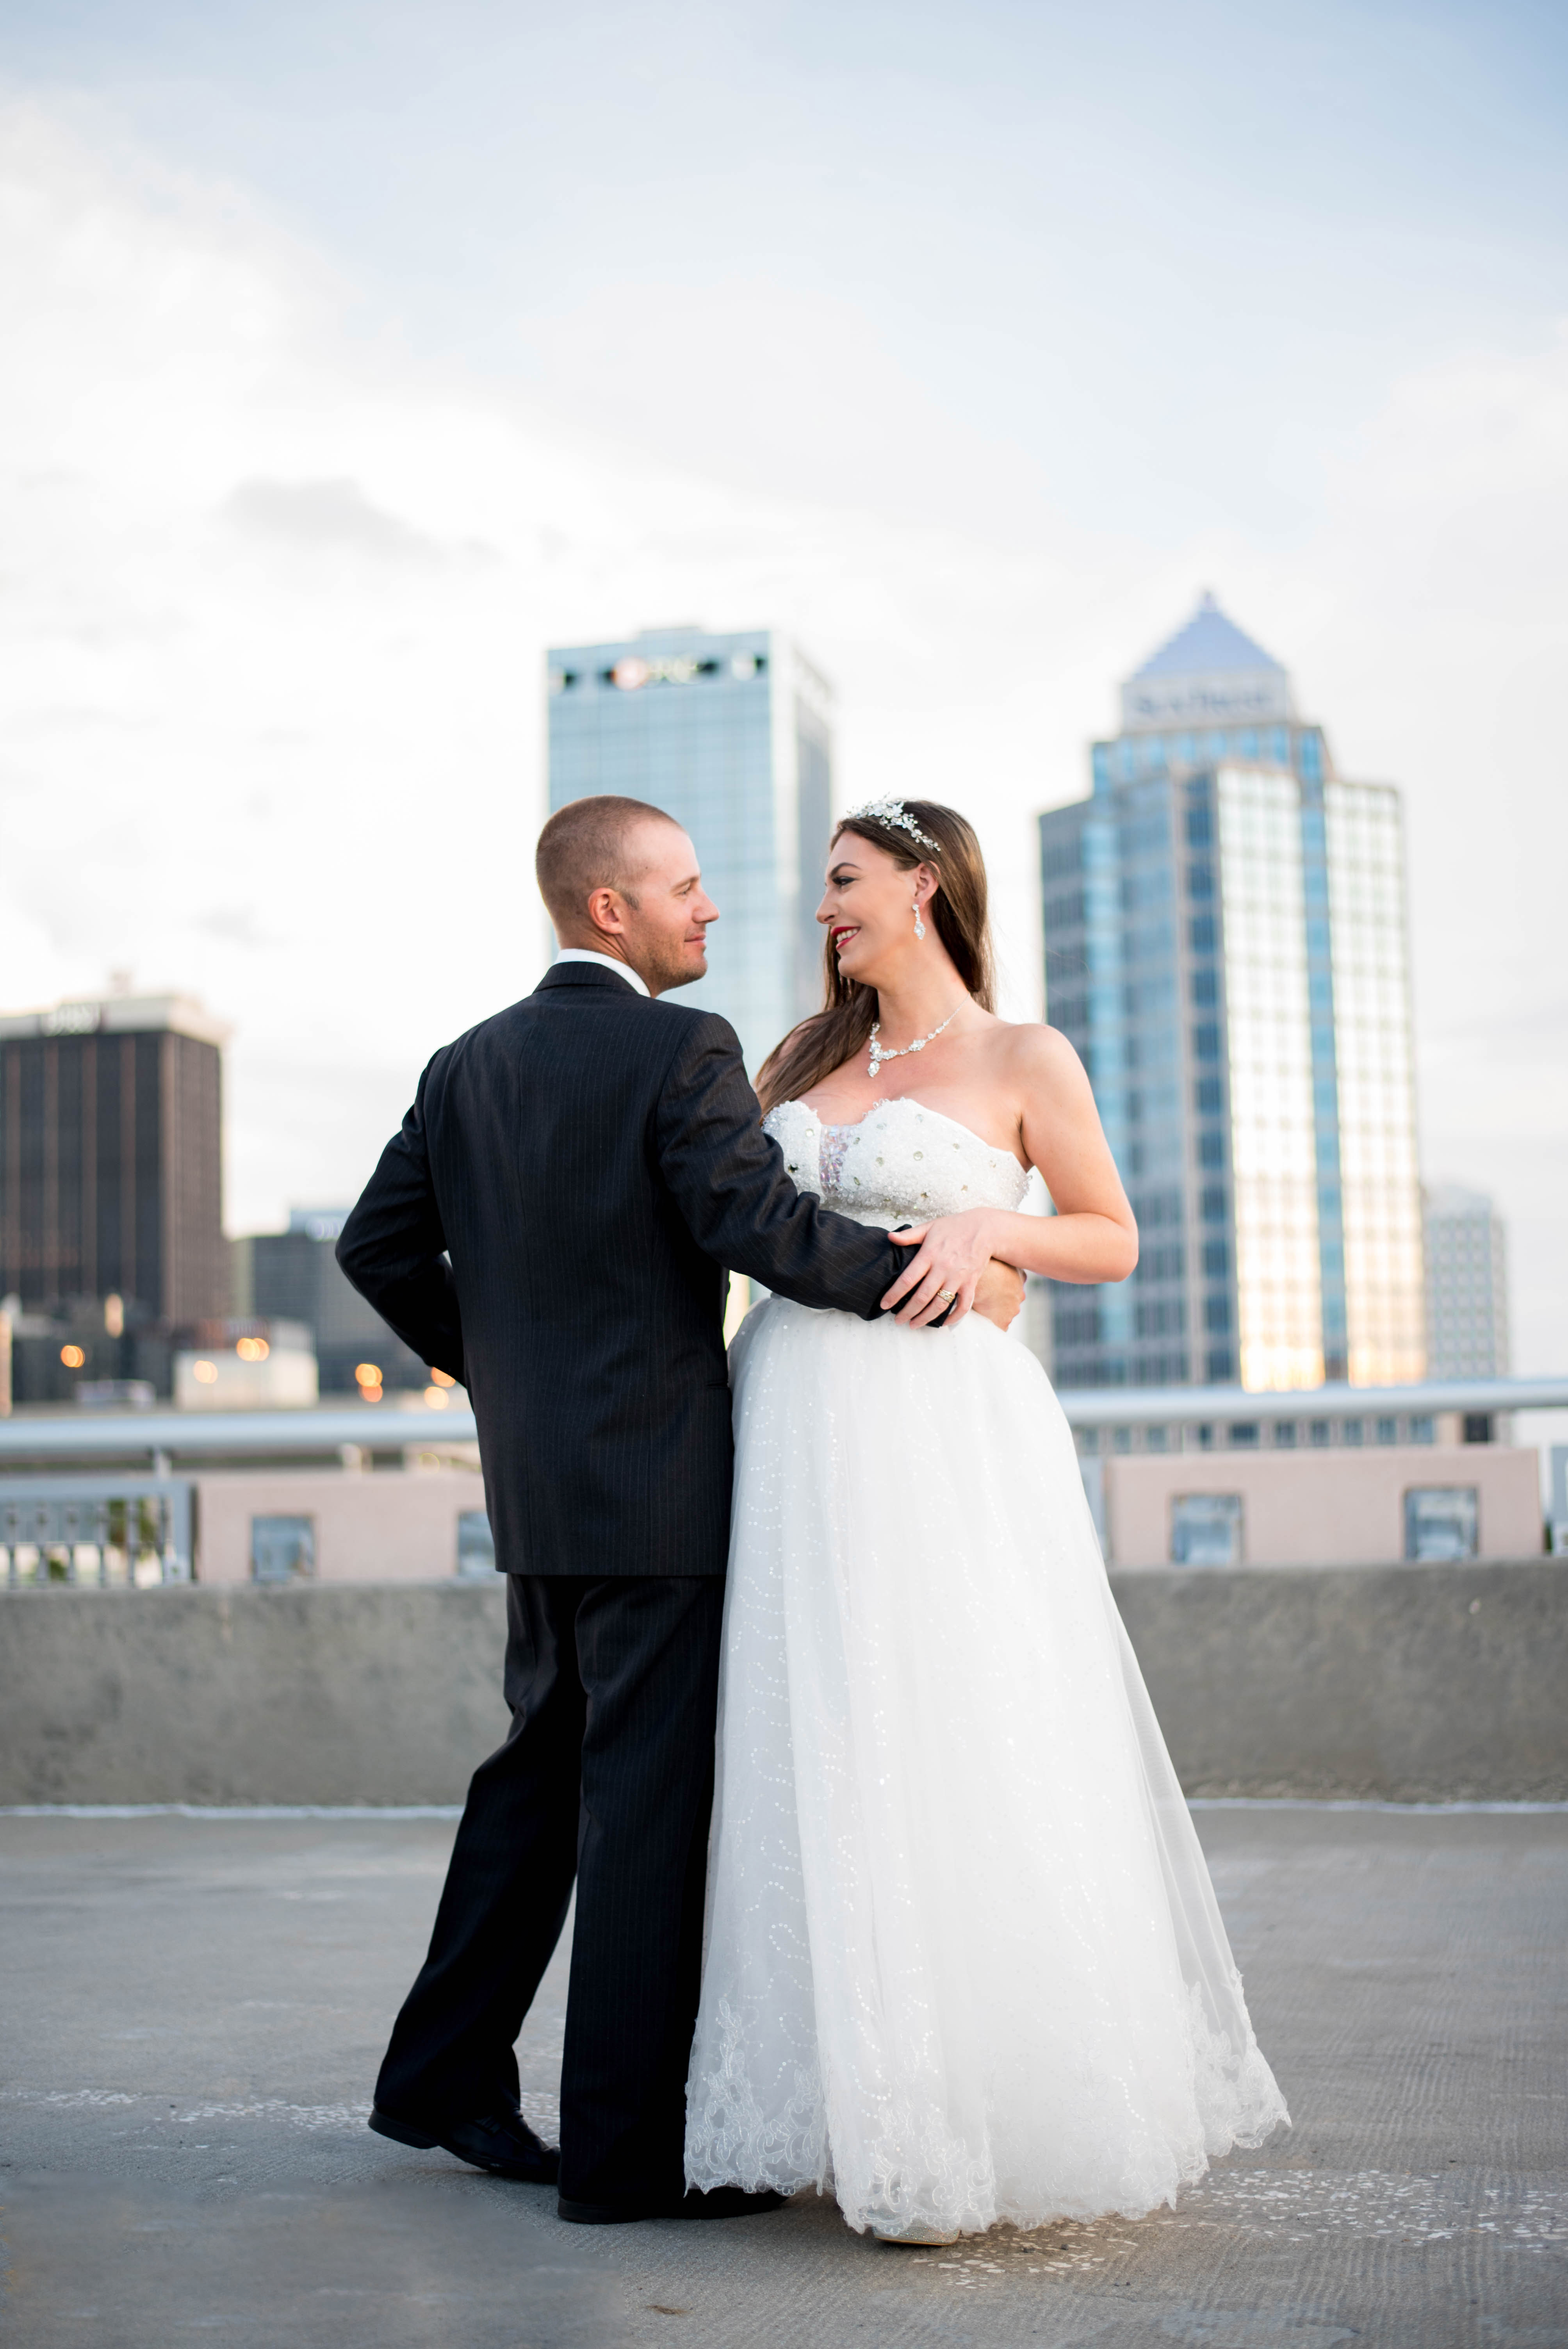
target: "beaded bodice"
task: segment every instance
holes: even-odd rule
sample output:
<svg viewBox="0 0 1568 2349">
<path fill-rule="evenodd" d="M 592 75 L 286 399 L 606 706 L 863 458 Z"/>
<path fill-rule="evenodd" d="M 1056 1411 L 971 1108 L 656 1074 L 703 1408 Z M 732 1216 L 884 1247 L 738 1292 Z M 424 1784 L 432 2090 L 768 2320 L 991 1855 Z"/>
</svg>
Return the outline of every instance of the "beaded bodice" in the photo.
<svg viewBox="0 0 1568 2349">
<path fill-rule="evenodd" d="M 857 1124 L 825 1125 L 815 1110 L 799 1100 L 778 1104 L 767 1114 L 765 1129 L 783 1149 L 787 1169 L 799 1188 L 818 1193 L 827 1204 L 866 1223 L 920 1222 L 976 1206 L 1017 1210 L 1027 1191 L 1029 1175 L 1010 1152 L 994 1147 L 956 1121 L 906 1096 L 880 1101 Z"/>
</svg>

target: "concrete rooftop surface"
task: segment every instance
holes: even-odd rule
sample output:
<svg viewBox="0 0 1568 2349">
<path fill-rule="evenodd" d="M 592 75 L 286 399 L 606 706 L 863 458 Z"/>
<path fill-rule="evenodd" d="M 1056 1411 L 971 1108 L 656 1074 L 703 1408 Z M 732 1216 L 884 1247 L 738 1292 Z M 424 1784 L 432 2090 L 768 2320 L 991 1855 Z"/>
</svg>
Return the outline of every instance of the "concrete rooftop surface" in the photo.
<svg viewBox="0 0 1568 2349">
<path fill-rule="evenodd" d="M 1198 1813 L 1260 2036 L 1289 2097 L 1295 2127 L 1267 2147 L 1226 2160 L 1174 2210 L 911 2252 L 856 2237 L 815 2197 L 747 2222 L 572 2230 L 555 2220 L 552 2196 L 385 2143 L 363 2126 L 385 2032 L 422 1954 L 453 1829 L 446 1816 L 0 1816 L 5 2338 L 17 2349 L 166 2349 L 183 2341 L 232 2349 L 807 2349 L 1204 2346 L 1208 2349 L 1458 2349 L 1458 2344 L 1568 2344 L 1568 2162 L 1563 2068 L 1568 1898 L 1568 1817 L 1560 1811 L 1428 1812 L 1248 1805 Z M 553 2119 L 565 1979 L 560 1952 L 520 2047 L 526 2105 L 542 2126 Z"/>
</svg>

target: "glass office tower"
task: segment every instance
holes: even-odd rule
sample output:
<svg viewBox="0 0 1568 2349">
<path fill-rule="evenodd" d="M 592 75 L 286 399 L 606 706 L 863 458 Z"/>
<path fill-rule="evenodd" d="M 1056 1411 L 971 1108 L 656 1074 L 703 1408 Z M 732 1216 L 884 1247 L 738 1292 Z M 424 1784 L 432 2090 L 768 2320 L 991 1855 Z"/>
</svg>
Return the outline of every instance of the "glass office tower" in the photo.
<svg viewBox="0 0 1568 2349">
<path fill-rule="evenodd" d="M 1143 1235 L 1139 1271 L 1122 1288 L 1054 1289 L 1055 1371 L 1062 1386 L 1238 1381 L 1252 1391 L 1310 1388 L 1326 1378 L 1372 1385 L 1421 1377 L 1425 1368 L 1423 1274 L 1399 798 L 1394 789 L 1336 778 L 1321 729 L 1297 717 L 1288 674 L 1204 596 L 1194 617 L 1121 688 L 1121 732 L 1092 747 L 1093 796 L 1040 818 L 1048 1015 L 1082 1053 Z"/>
<path fill-rule="evenodd" d="M 612 792 L 651 802 L 672 814 L 693 836 L 709 893 L 721 910 L 709 951 L 709 976 L 680 999 L 719 1011 L 735 1025 L 752 1071 L 789 1027 L 821 1002 L 821 933 L 814 920 L 829 837 L 831 792 L 830 689 L 789 640 L 769 629 L 719 636 L 687 627 L 645 631 L 632 640 L 552 649 L 549 654 L 549 778 L 552 812 L 586 794 Z"/>
</svg>

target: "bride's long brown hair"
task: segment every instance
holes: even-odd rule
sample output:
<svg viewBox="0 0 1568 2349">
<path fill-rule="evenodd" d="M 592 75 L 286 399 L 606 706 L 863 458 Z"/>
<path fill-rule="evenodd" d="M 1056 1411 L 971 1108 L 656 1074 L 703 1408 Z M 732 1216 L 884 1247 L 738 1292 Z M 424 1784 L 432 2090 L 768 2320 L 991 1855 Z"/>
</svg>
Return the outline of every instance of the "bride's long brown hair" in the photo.
<svg viewBox="0 0 1568 2349">
<path fill-rule="evenodd" d="M 987 1011 L 995 1010 L 993 955 L 988 919 L 987 877 L 977 837 L 964 816 L 941 803 L 907 800 L 900 802 L 917 826 L 939 844 L 934 855 L 901 830 L 867 814 L 845 818 L 834 828 L 833 845 L 847 832 L 890 854 L 907 871 L 925 862 L 940 875 L 940 885 L 925 909 L 969 994 Z M 795 1027 L 772 1051 L 758 1074 L 757 1088 L 764 1112 L 779 1102 L 800 1097 L 869 1044 L 871 1027 L 879 1015 L 877 991 L 841 976 L 829 930 L 824 936 L 824 1008 Z"/>
</svg>

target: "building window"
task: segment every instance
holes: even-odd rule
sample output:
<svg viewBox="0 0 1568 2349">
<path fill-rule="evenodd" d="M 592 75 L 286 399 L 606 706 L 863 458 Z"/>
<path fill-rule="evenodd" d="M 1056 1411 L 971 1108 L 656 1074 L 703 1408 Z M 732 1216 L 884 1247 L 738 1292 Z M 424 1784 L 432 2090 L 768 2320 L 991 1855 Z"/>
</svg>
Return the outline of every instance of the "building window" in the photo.
<svg viewBox="0 0 1568 2349">
<path fill-rule="evenodd" d="M 306 1516 L 253 1516 L 251 1521 L 251 1560 L 253 1579 L 258 1584 L 278 1586 L 314 1577 L 316 1564 L 314 1518 Z"/>
<path fill-rule="evenodd" d="M 1230 1433 L 1233 1448 L 1257 1449 L 1259 1444 L 1260 1431 L 1257 1423 L 1232 1423 Z"/>
<path fill-rule="evenodd" d="M 1296 1423 L 1290 1422 L 1281 1422 L 1276 1424 L 1274 1433 L 1274 1443 L 1276 1448 L 1293 1449 L 1296 1445 Z"/>
<path fill-rule="evenodd" d="M 1422 1415 L 1410 1418 L 1408 1431 L 1411 1444 L 1430 1444 L 1435 1442 L 1435 1426 L 1433 1417 Z"/>
<path fill-rule="evenodd" d="M 1211 915 L 1194 916 L 1189 924 L 1189 941 L 1191 952 L 1195 956 L 1211 956 L 1216 951 L 1216 926 L 1214 917 Z"/>
<path fill-rule="evenodd" d="M 1222 1223 L 1225 1220 L 1226 1206 L 1225 1194 L 1222 1187 L 1210 1186 L 1202 1191 L 1200 1205 L 1202 1220 L 1210 1223 Z"/>
<path fill-rule="evenodd" d="M 460 1512 L 457 1521 L 457 1549 L 456 1570 L 459 1578 L 485 1578 L 494 1573 L 496 1562 L 493 1539 L 487 1514 L 483 1509 Z"/>
<path fill-rule="evenodd" d="M 1192 1050 L 1194 1058 L 1201 1061 L 1216 1061 L 1220 1055 L 1219 1026 L 1214 1022 L 1203 1022 L 1193 1027 L 1192 1033 Z"/>
<path fill-rule="evenodd" d="M 1187 810 L 1185 817 L 1185 830 L 1188 844 L 1196 849 L 1206 849 L 1212 845 L 1213 835 L 1212 810 L 1206 805 L 1194 805 Z"/>
<path fill-rule="evenodd" d="M 1310 1423 L 1310 1442 L 1314 1448 L 1326 1448 L 1331 1441 L 1331 1430 L 1329 1423 L 1326 1421 L 1315 1421 Z"/>
<path fill-rule="evenodd" d="M 1398 1440 L 1398 1422 L 1392 1418 L 1386 1417 L 1377 1420 L 1376 1439 L 1379 1445 L 1394 1445 Z"/>
<path fill-rule="evenodd" d="M 1062 1348 L 1094 1345 L 1099 1341 L 1099 1327 L 1098 1308 L 1090 1306 L 1077 1309 L 1058 1308 L 1055 1321 L 1056 1343 Z"/>
<path fill-rule="evenodd" d="M 1358 1447 L 1362 1445 L 1364 1437 L 1364 1423 L 1359 1420 L 1347 1420 L 1343 1423 L 1341 1435 L 1342 1444 L 1346 1446 Z"/>
<path fill-rule="evenodd" d="M 1195 1107 L 1199 1115 L 1219 1115 L 1222 1109 L 1222 1081 L 1217 1076 L 1206 1076 L 1197 1079 L 1194 1089 Z"/>
<path fill-rule="evenodd" d="M 1193 970 L 1191 981 L 1191 1000 L 1195 1008 L 1210 1008 L 1217 1005 L 1218 996 L 1217 973 L 1212 967 Z"/>
<path fill-rule="evenodd" d="M 1471 1558 L 1477 1555 L 1478 1520 L 1478 1495 L 1475 1487 L 1430 1487 L 1408 1490 L 1405 1495 L 1405 1558 L 1414 1562 L 1440 1562 Z"/>
<path fill-rule="evenodd" d="M 1231 1311 L 1229 1298 L 1222 1293 L 1204 1299 L 1204 1326 L 1211 1333 L 1219 1334 L 1228 1333 L 1231 1327 Z"/>
<path fill-rule="evenodd" d="M 1234 1379 L 1234 1355 L 1230 1346 L 1211 1348 L 1207 1354 L 1207 1381 L 1211 1383 L 1228 1383 Z"/>
<path fill-rule="evenodd" d="M 1212 866 L 1205 863 L 1194 863 L 1188 867 L 1187 886 L 1189 897 L 1199 902 L 1212 899 L 1214 894 Z"/>
<path fill-rule="evenodd" d="M 1222 1169 L 1224 1164 L 1224 1136 L 1220 1132 L 1205 1132 L 1199 1136 L 1199 1164 L 1205 1169 Z"/>
<path fill-rule="evenodd" d="M 1176 1496 L 1172 1499 L 1170 1557 L 1171 1565 L 1197 1568 L 1227 1568 L 1241 1565 L 1243 1553 L 1243 1500 L 1238 1494 L 1202 1494 Z"/>
</svg>

